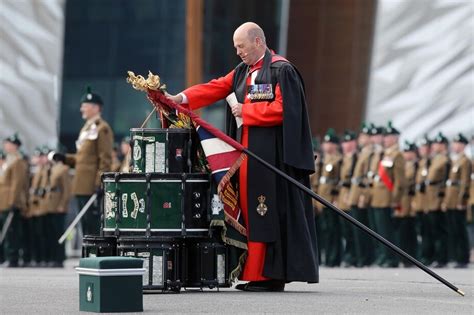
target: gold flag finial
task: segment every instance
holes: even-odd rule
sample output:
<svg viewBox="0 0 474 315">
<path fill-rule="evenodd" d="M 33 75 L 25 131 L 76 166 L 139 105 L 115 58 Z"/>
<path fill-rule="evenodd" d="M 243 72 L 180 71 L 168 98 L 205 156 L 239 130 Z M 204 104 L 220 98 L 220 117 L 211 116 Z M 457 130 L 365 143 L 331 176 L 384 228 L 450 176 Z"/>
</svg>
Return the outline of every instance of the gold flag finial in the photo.
<svg viewBox="0 0 474 315">
<path fill-rule="evenodd" d="M 127 71 L 128 75 L 127 82 L 131 84 L 134 89 L 147 92 L 146 91 L 149 89 L 157 91 L 159 90 L 164 92 L 166 90 L 166 86 L 165 84 L 161 84 L 159 75 L 155 75 L 150 71 L 149 71 L 147 79 L 140 75 L 136 75 L 131 71 Z"/>
</svg>

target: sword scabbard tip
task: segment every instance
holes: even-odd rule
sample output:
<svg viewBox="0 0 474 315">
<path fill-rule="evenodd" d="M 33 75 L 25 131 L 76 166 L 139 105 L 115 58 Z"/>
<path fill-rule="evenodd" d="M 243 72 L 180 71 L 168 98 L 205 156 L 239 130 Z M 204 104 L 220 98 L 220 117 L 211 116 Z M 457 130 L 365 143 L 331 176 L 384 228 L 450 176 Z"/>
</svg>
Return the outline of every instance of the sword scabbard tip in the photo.
<svg viewBox="0 0 474 315">
<path fill-rule="evenodd" d="M 465 296 L 465 293 L 462 291 L 458 289 L 457 292 L 459 294 L 462 296 Z"/>
</svg>

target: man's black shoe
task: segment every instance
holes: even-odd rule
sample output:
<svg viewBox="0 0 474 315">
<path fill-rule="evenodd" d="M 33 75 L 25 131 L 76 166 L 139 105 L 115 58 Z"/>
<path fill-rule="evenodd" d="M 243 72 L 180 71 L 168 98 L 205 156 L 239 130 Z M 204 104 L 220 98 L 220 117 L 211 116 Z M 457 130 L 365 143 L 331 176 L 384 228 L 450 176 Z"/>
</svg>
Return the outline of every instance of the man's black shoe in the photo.
<svg viewBox="0 0 474 315">
<path fill-rule="evenodd" d="M 240 284 L 235 287 L 236 289 L 251 292 L 280 292 L 284 291 L 285 283 L 284 281 L 278 280 L 268 280 L 266 281 L 253 281 L 249 282 L 246 284 Z"/>
<path fill-rule="evenodd" d="M 441 263 L 437 262 L 439 263 L 435 263 L 431 266 L 434 268 L 442 268 L 446 267 L 446 264 L 445 263 Z"/>
<path fill-rule="evenodd" d="M 454 268 L 467 268 L 468 266 L 468 264 L 464 263 L 456 263 L 458 264 L 454 265 Z"/>
<path fill-rule="evenodd" d="M 18 268 L 19 266 L 18 262 L 6 261 L 8 262 L 5 262 L 2 266 L 2 267 L 9 268 Z"/>
<path fill-rule="evenodd" d="M 241 284 L 237 284 L 235 287 L 235 289 L 243 291 L 245 291 L 245 286 L 246 288 L 247 283 L 243 283 Z"/>
</svg>

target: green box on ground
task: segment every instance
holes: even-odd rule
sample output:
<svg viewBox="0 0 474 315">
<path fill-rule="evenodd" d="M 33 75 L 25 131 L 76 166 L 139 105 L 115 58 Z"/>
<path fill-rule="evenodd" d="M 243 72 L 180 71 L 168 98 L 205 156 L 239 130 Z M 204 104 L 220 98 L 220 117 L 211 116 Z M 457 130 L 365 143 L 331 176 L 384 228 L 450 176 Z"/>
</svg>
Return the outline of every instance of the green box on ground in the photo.
<svg viewBox="0 0 474 315">
<path fill-rule="evenodd" d="M 79 275 L 79 299 L 80 311 L 97 312 L 139 312 L 143 311 L 142 275 L 146 271 L 143 268 L 143 260 L 129 257 L 92 257 L 80 259 L 79 265 L 76 269 Z"/>
</svg>

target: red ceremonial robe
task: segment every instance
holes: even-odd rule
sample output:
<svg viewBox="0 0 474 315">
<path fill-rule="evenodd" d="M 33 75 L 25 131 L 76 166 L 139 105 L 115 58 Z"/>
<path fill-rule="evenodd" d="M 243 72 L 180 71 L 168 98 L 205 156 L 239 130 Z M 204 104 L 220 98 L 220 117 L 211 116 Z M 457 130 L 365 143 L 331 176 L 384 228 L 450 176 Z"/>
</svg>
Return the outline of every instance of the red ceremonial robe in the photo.
<svg viewBox="0 0 474 315">
<path fill-rule="evenodd" d="M 243 121 L 241 142 L 244 147 L 248 148 L 248 127 L 252 126 L 267 127 L 281 125 L 283 120 L 283 102 L 280 87 L 277 83 L 275 90 L 275 96 L 274 101 L 251 102 L 246 95 L 242 108 L 242 117 Z M 226 97 L 233 92 L 232 89 L 234 70 L 225 76 L 211 81 L 207 83 L 196 85 L 187 89 L 183 92 L 186 96 L 190 108 L 194 110 L 207 106 Z M 240 279 L 246 281 L 255 281 L 268 280 L 262 275 L 265 259 L 266 244 L 261 242 L 256 242 L 248 241 L 248 256 L 242 273 Z M 247 233 L 249 233 L 247 197 L 247 158 L 241 164 L 239 175 L 239 188 L 240 204 L 247 228 Z M 256 72 L 262 67 L 263 58 L 251 67 L 247 79 L 247 86 L 253 84 L 252 79 L 256 77 Z M 250 211 L 256 211 L 254 208 Z"/>
</svg>

